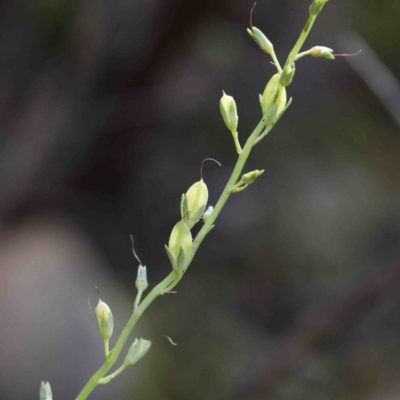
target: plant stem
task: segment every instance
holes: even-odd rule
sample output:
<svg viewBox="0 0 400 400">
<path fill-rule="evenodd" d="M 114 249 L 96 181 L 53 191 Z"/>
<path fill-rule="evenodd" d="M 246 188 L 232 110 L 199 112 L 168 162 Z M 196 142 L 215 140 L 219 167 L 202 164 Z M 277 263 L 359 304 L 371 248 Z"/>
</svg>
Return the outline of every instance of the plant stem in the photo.
<svg viewBox="0 0 400 400">
<path fill-rule="evenodd" d="M 75 400 L 85 400 L 88 396 L 100 382 L 103 377 L 114 364 L 118 357 L 130 333 L 142 314 L 151 303 L 160 295 L 171 289 L 180 281 L 173 270 L 167 277 L 152 290 L 140 304 L 128 321 L 114 347 L 109 355 L 109 357 L 96 373 L 90 379 Z M 222 193 L 220 198 L 215 207 L 211 215 L 196 237 L 193 243 L 196 251 L 209 231 L 230 195 L 233 187 L 237 181 L 256 139 L 265 127 L 265 118 L 264 116 L 248 139 L 241 153 L 238 158 L 237 162 L 230 178 Z"/>
<path fill-rule="evenodd" d="M 245 145 L 240 154 L 230 178 L 223 191 L 213 211 L 202 228 L 197 235 L 193 242 L 195 251 L 197 251 L 202 242 L 214 223 L 229 197 L 233 188 L 238 180 L 240 174 L 249 156 L 251 150 L 258 136 L 265 127 L 265 117 L 263 117 L 247 140 Z"/>
<path fill-rule="evenodd" d="M 292 66 L 298 53 L 299 53 L 305 41 L 308 36 L 311 29 L 315 21 L 317 16 L 315 15 L 310 15 L 307 22 L 300 35 L 295 45 L 289 55 L 285 64 L 285 66 Z"/>
<path fill-rule="evenodd" d="M 137 309 L 140 302 L 141 297 L 143 293 L 143 290 L 138 290 L 138 291 L 134 304 L 134 312 Z"/>
<path fill-rule="evenodd" d="M 118 375 L 125 370 L 126 367 L 123 363 L 115 372 L 99 380 L 98 384 L 104 384 L 108 383 L 112 380 Z"/>
<path fill-rule="evenodd" d="M 231 132 L 234 140 L 234 145 L 235 143 L 236 150 L 239 156 L 241 154 L 242 150 L 238 137 L 238 132 L 235 130 Z"/>
<path fill-rule="evenodd" d="M 104 346 L 105 358 L 107 361 L 107 359 L 109 355 L 109 339 L 104 339 Z"/>
<path fill-rule="evenodd" d="M 115 363 L 133 328 L 143 313 L 152 302 L 159 296 L 170 290 L 177 285 L 182 277 L 172 271 L 165 279 L 156 286 L 152 290 L 134 311 L 124 328 L 113 349 L 108 353 L 108 344 L 104 343 L 106 356 L 109 355 L 104 363 L 94 375 L 90 379 L 75 400 L 86 400 L 87 398 L 97 385 L 113 379 L 116 375 L 122 371 L 123 365 L 101 383 L 101 381 L 104 376 Z M 213 211 L 193 241 L 194 251 L 197 251 L 205 237 L 212 228 L 214 223 L 232 192 L 232 190 L 237 182 L 251 151 L 265 128 L 266 130 L 262 137 L 271 130 L 276 121 L 272 124 L 271 112 L 267 110 L 263 117 L 247 140 L 243 149 L 239 152 L 240 146 L 238 140 L 234 140 L 239 155 L 233 171 Z M 312 27 L 316 19 L 316 15 L 310 15 L 306 25 L 287 59 L 285 66 L 292 66 Z M 273 60 L 278 70 L 281 70 L 278 60 L 273 55 Z M 135 305 L 140 301 L 140 296 L 136 300 Z M 286 108 L 291 104 L 289 102 Z"/>
<path fill-rule="evenodd" d="M 272 57 L 273 62 L 277 69 L 280 74 L 282 73 L 282 69 L 275 53 L 274 50 L 273 50 L 271 54 L 271 59 Z"/>
<path fill-rule="evenodd" d="M 110 354 L 109 357 L 94 375 L 90 379 L 76 398 L 76 400 L 85 400 L 98 384 L 100 379 L 102 378 L 115 363 L 133 328 L 140 317 L 150 304 L 160 295 L 165 293 L 166 289 L 170 289 L 178 283 L 175 272 L 173 270 L 165 279 L 156 286 L 152 290 L 141 303 L 134 313 L 133 313 L 128 321 Z"/>
</svg>

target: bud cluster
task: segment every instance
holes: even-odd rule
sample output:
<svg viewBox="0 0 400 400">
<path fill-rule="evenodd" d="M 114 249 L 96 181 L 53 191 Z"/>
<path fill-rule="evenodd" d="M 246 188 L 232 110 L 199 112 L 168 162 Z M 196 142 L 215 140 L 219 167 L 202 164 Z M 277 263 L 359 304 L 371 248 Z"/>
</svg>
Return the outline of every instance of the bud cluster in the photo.
<svg viewBox="0 0 400 400">
<path fill-rule="evenodd" d="M 201 171 L 201 179 L 193 184 L 181 198 L 180 207 L 181 220 L 175 224 L 170 235 L 168 246 L 165 246 L 166 251 L 174 270 L 179 277 L 184 273 L 192 260 L 195 252 L 191 230 L 201 219 L 205 222 L 212 213 L 213 208 L 211 205 L 205 213 L 208 200 L 208 189 L 202 177 Z M 205 159 L 202 164 L 207 160 L 215 161 L 219 166 L 219 162 L 213 159 Z"/>
</svg>

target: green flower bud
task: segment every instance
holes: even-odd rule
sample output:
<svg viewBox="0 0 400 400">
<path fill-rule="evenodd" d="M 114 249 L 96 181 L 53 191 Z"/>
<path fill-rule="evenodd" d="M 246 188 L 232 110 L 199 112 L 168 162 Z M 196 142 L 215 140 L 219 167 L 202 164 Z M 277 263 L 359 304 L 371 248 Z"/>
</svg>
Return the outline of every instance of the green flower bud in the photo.
<svg viewBox="0 0 400 400">
<path fill-rule="evenodd" d="M 311 16 L 317 16 L 321 11 L 323 7 L 327 2 L 329 0 L 313 0 L 313 1 L 310 7 L 309 8 L 309 12 Z"/>
<path fill-rule="evenodd" d="M 285 87 L 289 85 L 292 81 L 293 77 L 295 73 L 295 68 L 288 65 L 284 68 L 284 69 L 281 75 L 280 80 L 280 84 Z"/>
<path fill-rule="evenodd" d="M 208 190 L 207 186 L 202 179 L 201 180 L 193 184 L 188 190 L 186 194 L 183 198 L 181 204 L 181 215 L 184 221 L 190 229 L 199 221 L 203 214 L 208 200 Z"/>
<path fill-rule="evenodd" d="M 40 400 L 52 400 L 52 394 L 51 387 L 49 382 L 43 382 L 42 380 L 40 388 Z"/>
<path fill-rule="evenodd" d="M 279 88 L 280 74 L 278 73 L 272 76 L 272 77 L 266 86 L 263 94 L 261 100 L 261 104 L 263 113 L 265 113 L 270 106 L 274 99 L 276 95 Z M 285 88 L 282 88 L 278 98 L 277 116 L 281 113 L 285 107 L 287 98 Z"/>
<path fill-rule="evenodd" d="M 310 55 L 313 57 L 321 57 L 333 60 L 335 58 L 333 54 L 333 49 L 328 48 L 323 46 L 315 46 L 310 49 Z"/>
<path fill-rule="evenodd" d="M 185 222 L 181 219 L 174 227 L 171 233 L 169 240 L 168 248 L 167 252 L 170 258 L 174 268 L 180 273 L 184 272 L 187 266 L 190 262 L 192 258 L 193 252 L 192 236 L 189 228 Z"/>
<path fill-rule="evenodd" d="M 135 283 L 137 290 L 142 292 L 146 290 L 148 286 L 147 277 L 147 273 L 146 266 L 139 265 L 138 270 L 137 278 Z"/>
<path fill-rule="evenodd" d="M 100 334 L 104 339 L 108 340 L 111 336 L 113 332 L 113 316 L 111 311 L 107 304 L 99 299 L 99 301 L 95 309 L 95 313 L 98 324 Z"/>
<path fill-rule="evenodd" d="M 262 32 L 257 28 L 253 26 L 251 29 L 246 29 L 249 34 L 262 50 L 268 54 L 271 55 L 273 54 L 273 46 L 272 44 Z"/>
<path fill-rule="evenodd" d="M 247 185 L 252 183 L 260 176 L 264 173 L 264 170 L 254 170 L 254 171 L 244 174 L 241 179 L 242 182 Z"/>
<path fill-rule="evenodd" d="M 238 124 L 238 118 L 236 104 L 233 97 L 226 95 L 223 90 L 223 95 L 220 101 L 220 111 L 224 121 L 227 127 L 232 133 L 236 133 L 237 128 Z"/>
<path fill-rule="evenodd" d="M 146 340 L 141 338 L 142 339 L 135 339 L 131 347 L 130 347 L 126 356 L 123 364 L 126 366 L 130 366 L 134 364 L 139 361 L 142 357 L 146 355 L 150 348 L 152 343 L 150 340 Z"/>
</svg>

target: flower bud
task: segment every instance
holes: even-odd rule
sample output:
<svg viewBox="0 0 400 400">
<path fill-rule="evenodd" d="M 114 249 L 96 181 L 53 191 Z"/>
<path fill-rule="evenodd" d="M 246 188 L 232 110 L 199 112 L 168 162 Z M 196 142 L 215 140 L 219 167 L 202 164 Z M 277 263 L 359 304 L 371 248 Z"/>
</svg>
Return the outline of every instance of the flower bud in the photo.
<svg viewBox="0 0 400 400">
<path fill-rule="evenodd" d="M 273 54 L 273 46 L 272 44 L 262 32 L 257 28 L 253 26 L 251 29 L 246 29 L 249 34 L 262 50 L 268 54 L 271 55 Z"/>
<path fill-rule="evenodd" d="M 206 222 L 212 213 L 214 209 L 214 207 L 213 206 L 209 206 L 205 212 L 204 213 L 202 217 L 204 223 Z"/>
<path fill-rule="evenodd" d="M 52 394 L 51 387 L 49 382 L 43 382 L 42 380 L 40 388 L 40 400 L 52 400 Z"/>
<path fill-rule="evenodd" d="M 146 340 L 142 338 L 140 339 L 135 339 L 131 347 L 130 347 L 126 356 L 123 364 L 126 366 L 130 366 L 134 364 L 139 361 L 142 357 L 146 355 L 150 348 L 152 343 L 150 340 Z"/>
<path fill-rule="evenodd" d="M 272 77 L 266 86 L 261 100 L 262 110 L 264 114 L 270 106 L 274 99 L 279 88 L 280 74 L 278 73 L 272 76 Z M 278 98 L 277 115 L 281 113 L 285 107 L 287 98 L 286 96 L 286 92 L 285 88 L 282 88 Z"/>
<path fill-rule="evenodd" d="M 173 265 L 174 269 L 181 273 L 184 272 L 187 266 L 190 262 L 192 258 L 193 252 L 192 236 L 189 228 L 185 222 L 181 219 L 174 227 L 171 233 L 167 250 L 167 253 Z"/>
<path fill-rule="evenodd" d="M 139 265 L 138 270 L 137 278 L 135 283 L 137 290 L 142 292 L 146 290 L 148 286 L 147 277 L 147 273 L 146 266 Z"/>
<path fill-rule="evenodd" d="M 247 173 L 242 176 L 241 181 L 245 184 L 251 184 L 260 176 L 264 173 L 264 170 L 254 170 L 254 171 Z"/>
<path fill-rule="evenodd" d="M 283 69 L 283 71 L 280 78 L 280 84 L 285 87 L 289 85 L 292 81 L 293 77 L 295 73 L 295 68 L 288 65 Z"/>
<path fill-rule="evenodd" d="M 335 58 L 333 54 L 333 49 L 328 48 L 323 46 L 315 46 L 310 49 L 310 55 L 313 57 L 321 57 L 333 60 Z"/>
<path fill-rule="evenodd" d="M 313 0 L 313 1 L 310 7 L 309 8 L 309 12 L 311 16 L 317 16 L 321 11 L 323 7 L 327 2 L 329 0 Z"/>
<path fill-rule="evenodd" d="M 107 304 L 100 299 L 95 309 L 96 318 L 97 320 L 100 334 L 103 338 L 107 340 L 111 337 L 113 330 L 113 316 L 111 311 Z"/>
<path fill-rule="evenodd" d="M 181 203 L 181 215 L 184 221 L 189 228 L 190 229 L 199 221 L 204 211 L 207 204 L 208 198 L 208 190 L 207 186 L 202 179 L 201 180 L 193 184 L 188 190 Z"/>
<path fill-rule="evenodd" d="M 238 118 L 236 104 L 233 97 L 227 95 L 223 91 L 223 95 L 220 101 L 220 111 L 224 121 L 227 127 L 232 133 L 236 133 L 237 128 L 238 124 Z"/>
</svg>

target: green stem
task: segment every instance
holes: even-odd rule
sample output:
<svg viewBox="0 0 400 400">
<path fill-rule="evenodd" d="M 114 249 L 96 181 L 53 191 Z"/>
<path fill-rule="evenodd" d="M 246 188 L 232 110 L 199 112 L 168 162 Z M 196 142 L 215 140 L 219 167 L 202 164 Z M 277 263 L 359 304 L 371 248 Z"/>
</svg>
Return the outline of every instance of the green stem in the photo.
<svg viewBox="0 0 400 400">
<path fill-rule="evenodd" d="M 280 74 L 282 73 L 282 69 L 274 51 L 275 50 L 272 50 L 271 57 L 273 61 L 273 62 L 277 69 Z"/>
<path fill-rule="evenodd" d="M 104 345 L 105 359 L 107 359 L 109 355 L 109 339 L 104 339 Z"/>
<path fill-rule="evenodd" d="M 90 379 L 76 398 L 76 400 L 85 400 L 98 384 L 100 380 L 109 370 L 113 366 L 117 359 L 131 332 L 136 323 L 147 308 L 158 296 L 164 294 L 167 289 L 171 289 L 180 281 L 176 279 L 176 275 L 173 270 L 165 279 L 156 286 L 152 290 L 141 303 L 135 312 L 131 316 L 117 341 L 108 358 L 95 374 Z"/>
<path fill-rule="evenodd" d="M 75 400 L 85 400 L 98 384 L 103 377 L 114 364 L 118 357 L 128 337 L 139 318 L 149 305 L 160 295 L 170 290 L 180 281 L 173 270 L 167 277 L 150 292 L 134 312 L 123 330 L 109 357 L 96 373 L 90 379 Z M 196 237 L 193 243 L 196 250 L 198 249 L 205 236 L 209 231 L 230 195 L 232 189 L 237 181 L 257 137 L 261 133 L 265 126 L 265 118 L 264 116 L 248 139 L 241 153 L 238 158 L 237 162 L 230 178 L 223 192 L 212 213 Z"/>
<path fill-rule="evenodd" d="M 172 289 L 180 280 L 182 276 L 177 276 L 173 270 L 165 279 L 156 286 L 152 290 L 140 304 L 136 308 L 128 321 L 116 343 L 114 349 L 108 353 L 108 357 L 104 363 L 94 375 L 90 379 L 75 400 L 85 400 L 99 383 L 106 383 L 102 379 L 104 376 L 115 363 L 133 328 L 143 313 L 157 297 Z M 271 121 L 272 114 L 267 110 L 263 117 L 247 140 L 245 145 L 240 153 L 233 171 L 230 178 L 223 191 L 213 211 L 196 237 L 193 243 L 196 252 L 205 237 L 212 228 L 214 223 L 229 197 L 233 188 L 237 182 L 250 153 L 258 138 L 268 124 L 268 131 L 275 125 Z M 288 57 L 285 66 L 293 64 L 315 21 L 316 17 L 310 15 L 309 19 L 298 40 Z M 122 366 L 106 378 L 114 377 L 122 371 Z M 273 59 L 279 72 L 281 68 L 277 59 L 273 55 Z"/>
<path fill-rule="evenodd" d="M 204 225 L 197 235 L 193 242 L 193 243 L 196 252 L 214 223 L 229 197 L 238 179 L 249 156 L 251 150 L 258 136 L 264 128 L 266 123 L 266 117 L 263 117 L 247 140 L 245 145 L 240 154 L 230 178 L 223 191 L 213 211 L 210 216 L 206 221 Z"/>
<path fill-rule="evenodd" d="M 138 290 L 138 291 L 134 304 L 134 310 L 135 312 L 137 308 L 138 308 L 142 294 L 143 294 L 143 290 Z"/>
<path fill-rule="evenodd" d="M 234 131 L 231 131 L 231 132 L 233 136 L 234 142 L 236 149 L 236 150 L 239 156 L 241 154 L 242 150 L 238 137 L 238 133 L 235 129 Z"/>
<path fill-rule="evenodd" d="M 308 50 L 297 54 L 295 58 L 295 61 L 297 61 L 301 58 L 307 56 L 311 54 L 311 50 Z"/>
<path fill-rule="evenodd" d="M 286 62 L 285 66 L 292 66 L 295 60 L 297 55 L 300 51 L 305 41 L 308 36 L 311 29 L 316 19 L 316 15 L 310 15 L 308 20 L 299 37 L 295 45 L 289 55 Z"/>
<path fill-rule="evenodd" d="M 118 375 L 125 370 L 126 366 L 125 364 L 122 364 L 115 372 L 105 377 L 100 379 L 98 383 L 99 384 L 104 384 L 108 383 L 112 380 Z"/>
</svg>

